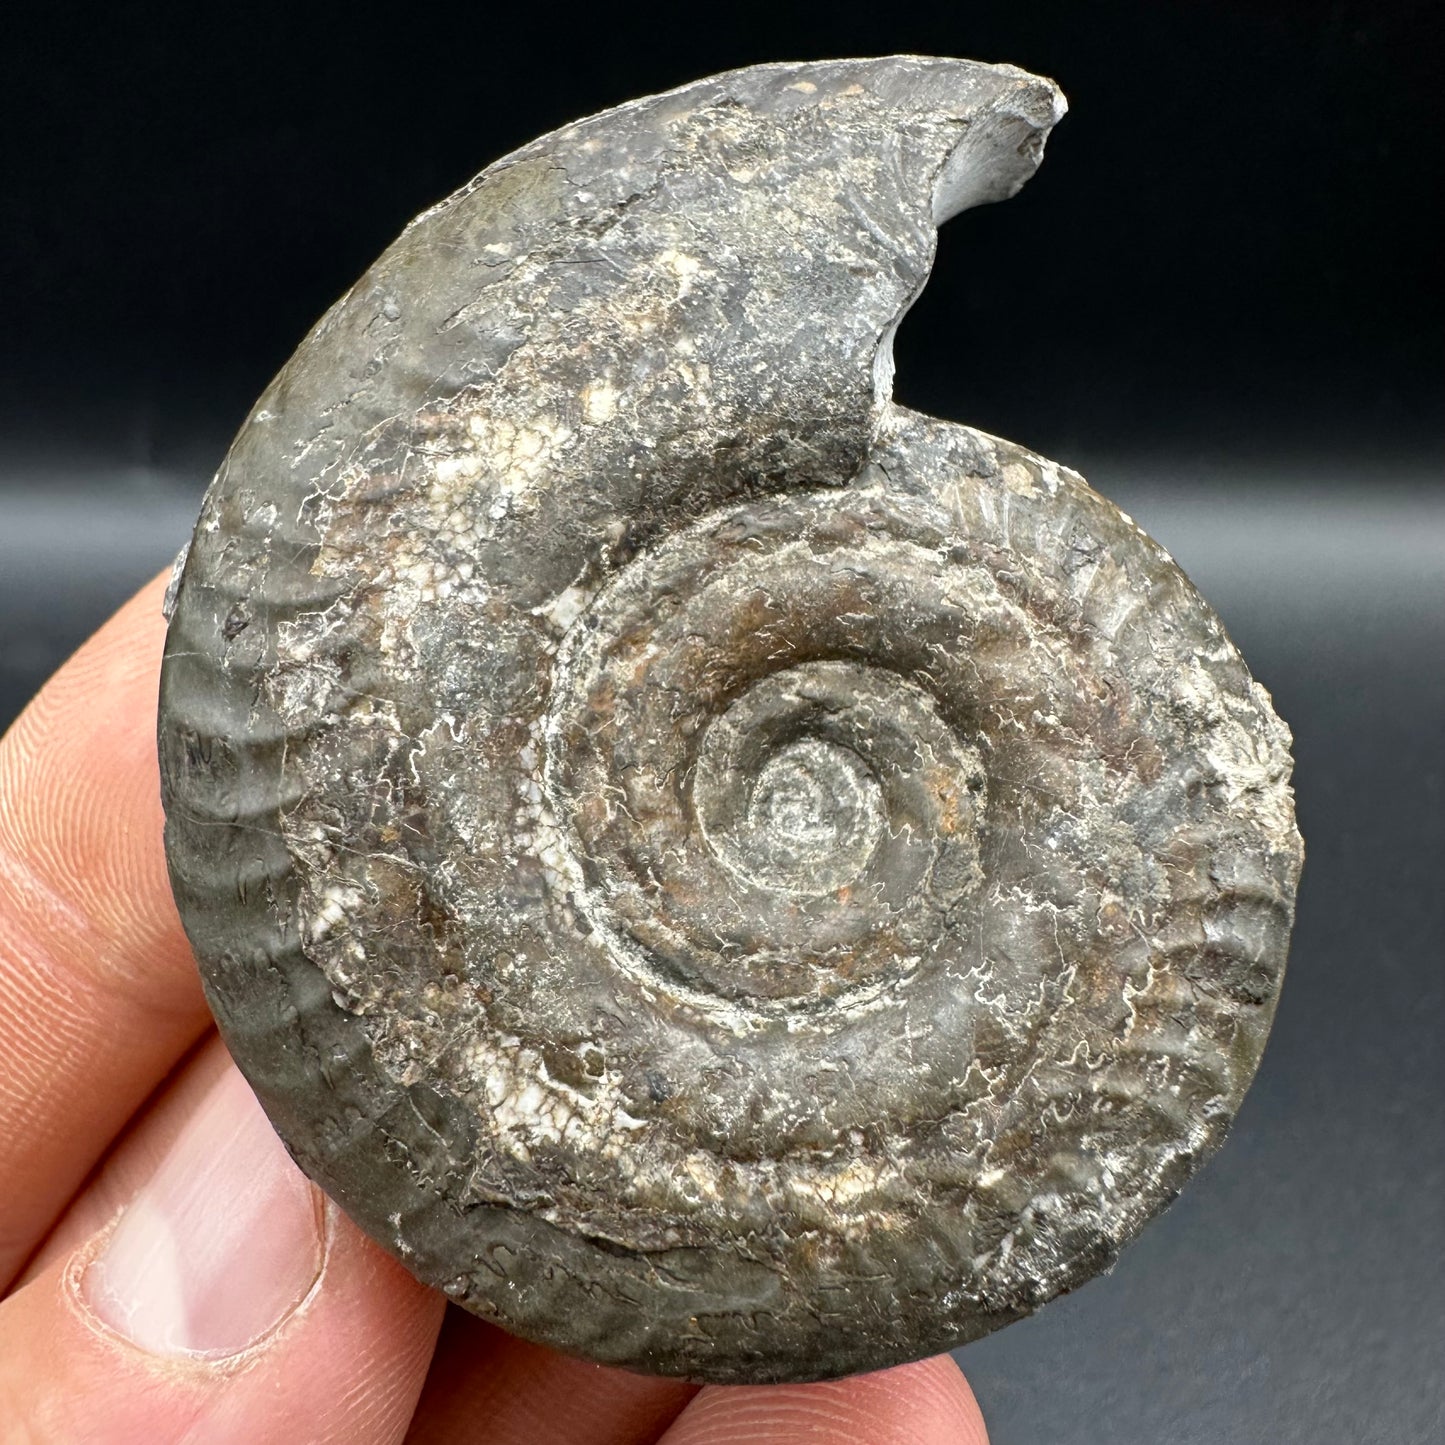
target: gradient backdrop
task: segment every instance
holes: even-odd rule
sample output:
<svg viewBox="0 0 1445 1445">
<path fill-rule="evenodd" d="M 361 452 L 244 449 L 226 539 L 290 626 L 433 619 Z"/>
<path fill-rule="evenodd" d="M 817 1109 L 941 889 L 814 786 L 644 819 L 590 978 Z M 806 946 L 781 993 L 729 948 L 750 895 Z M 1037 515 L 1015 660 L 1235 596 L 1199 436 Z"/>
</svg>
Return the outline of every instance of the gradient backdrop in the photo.
<svg viewBox="0 0 1445 1445">
<path fill-rule="evenodd" d="M 595 6 L 583 20 L 548 6 L 221 4 L 115 4 L 26 6 L 4 18 L 0 217 L 0 727 L 88 630 L 183 543 L 205 482 L 258 391 L 310 324 L 412 216 L 508 149 L 570 118 L 711 72 L 762 60 L 915 51 L 1010 61 L 1057 77 L 1074 103 L 1036 180 L 1014 202 L 962 216 L 944 231 L 934 281 L 899 334 L 897 394 L 904 403 L 1011 437 L 1083 471 L 1169 548 L 1214 604 L 1297 736 L 1299 819 L 1309 847 L 1294 953 L 1273 1041 L 1230 1144 L 1107 1278 L 961 1354 L 999 1445 L 1341 1442 L 1435 1445 L 1445 1436 L 1445 1152 L 1442 978 L 1445 973 L 1445 432 L 1442 428 L 1441 19 L 1423 2 L 945 3 Z"/>
</svg>

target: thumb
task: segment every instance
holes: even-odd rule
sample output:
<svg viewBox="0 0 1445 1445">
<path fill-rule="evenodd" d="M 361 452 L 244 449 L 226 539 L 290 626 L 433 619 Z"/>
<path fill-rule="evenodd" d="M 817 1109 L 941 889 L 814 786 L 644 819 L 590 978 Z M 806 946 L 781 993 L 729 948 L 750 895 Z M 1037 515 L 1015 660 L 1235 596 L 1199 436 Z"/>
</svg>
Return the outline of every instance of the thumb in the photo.
<svg viewBox="0 0 1445 1445">
<path fill-rule="evenodd" d="M 176 1088 L 193 1095 L 182 1127 L 113 1223 L 45 1265 L 0 1306 L 0 1413 L 20 1440 L 103 1440 L 121 1445 L 201 1439 L 212 1445 L 334 1440 L 363 1445 L 402 1438 L 428 1365 L 443 1305 L 342 1217 L 292 1165 L 240 1074 L 213 1044 L 190 1065 Z M 121 1150 L 143 1158 L 154 1116 L 147 1116 Z M 88 1213 L 84 1198 L 72 1213 Z"/>
</svg>

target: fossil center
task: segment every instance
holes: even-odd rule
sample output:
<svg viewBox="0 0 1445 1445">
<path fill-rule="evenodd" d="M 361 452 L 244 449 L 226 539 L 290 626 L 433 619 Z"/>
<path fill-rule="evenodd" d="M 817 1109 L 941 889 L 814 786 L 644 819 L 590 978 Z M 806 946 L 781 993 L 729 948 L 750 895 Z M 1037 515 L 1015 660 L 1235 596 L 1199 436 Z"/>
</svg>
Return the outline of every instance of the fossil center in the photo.
<svg viewBox="0 0 1445 1445">
<path fill-rule="evenodd" d="M 767 759 L 752 786 L 742 828 L 734 835 L 734 866 L 741 862 L 757 883 L 804 894 L 835 891 L 854 881 L 862 872 L 874 850 L 883 821 L 880 784 L 860 757 L 850 749 L 816 737 L 802 737 L 781 747 Z"/>
</svg>

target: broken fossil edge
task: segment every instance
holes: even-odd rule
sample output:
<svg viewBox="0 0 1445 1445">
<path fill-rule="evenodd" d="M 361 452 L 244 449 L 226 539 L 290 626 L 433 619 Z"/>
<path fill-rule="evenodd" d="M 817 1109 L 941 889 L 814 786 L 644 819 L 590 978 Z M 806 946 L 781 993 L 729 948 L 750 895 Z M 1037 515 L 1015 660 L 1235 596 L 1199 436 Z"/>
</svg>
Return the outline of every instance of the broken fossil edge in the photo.
<svg viewBox="0 0 1445 1445">
<path fill-rule="evenodd" d="M 159 724 L 169 860 L 177 901 L 225 1040 L 300 1166 L 412 1271 L 476 1313 L 556 1348 L 640 1370 L 725 1382 L 819 1378 L 890 1365 L 979 1337 L 1105 1269 L 1221 1140 L 1259 1061 L 1282 975 L 1301 856 L 1289 788 L 1289 736 L 1209 609 L 1163 551 L 1074 474 L 1005 441 L 908 412 L 890 402 L 892 333 L 926 279 L 939 220 L 1016 192 L 1064 105 L 1053 84 L 1006 66 L 900 57 L 743 69 L 577 122 L 518 151 L 421 216 L 319 323 L 258 402 L 211 486 L 173 598 Z"/>
</svg>

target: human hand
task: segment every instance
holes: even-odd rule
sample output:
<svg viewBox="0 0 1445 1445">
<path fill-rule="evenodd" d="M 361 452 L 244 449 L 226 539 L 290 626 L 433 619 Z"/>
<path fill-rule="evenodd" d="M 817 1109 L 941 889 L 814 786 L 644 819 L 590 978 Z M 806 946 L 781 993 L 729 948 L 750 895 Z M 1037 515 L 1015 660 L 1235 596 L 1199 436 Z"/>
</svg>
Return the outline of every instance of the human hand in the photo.
<svg viewBox="0 0 1445 1445">
<path fill-rule="evenodd" d="M 317 1442 L 486 1442 L 490 1445 L 710 1445 L 806 1441 L 813 1445 L 985 1445 L 985 1430 L 967 1383 L 947 1356 L 840 1382 L 806 1386 L 701 1388 L 587 1364 L 523 1342 L 452 1309 L 364 1236 L 295 1169 L 212 1029 L 166 877 L 154 736 L 163 579 L 155 579 L 83 646 L 0 741 L 0 1288 L 11 1282 L 0 1306 L 0 1441 L 163 1445 L 180 1439 L 211 1445 Z"/>
</svg>

